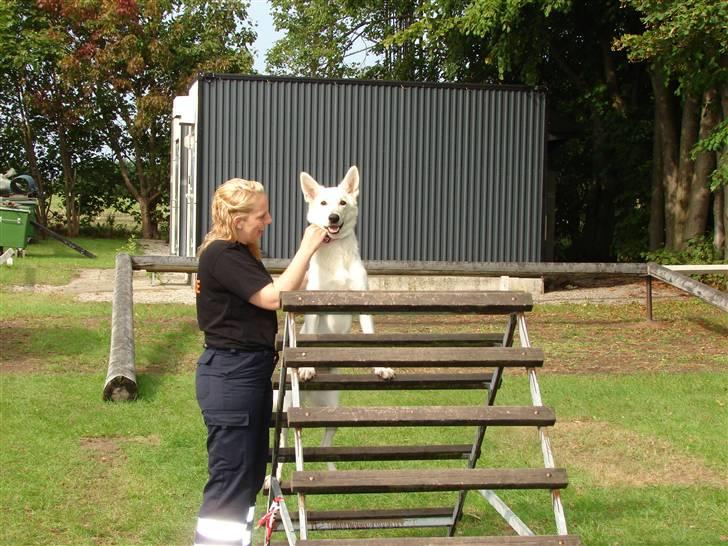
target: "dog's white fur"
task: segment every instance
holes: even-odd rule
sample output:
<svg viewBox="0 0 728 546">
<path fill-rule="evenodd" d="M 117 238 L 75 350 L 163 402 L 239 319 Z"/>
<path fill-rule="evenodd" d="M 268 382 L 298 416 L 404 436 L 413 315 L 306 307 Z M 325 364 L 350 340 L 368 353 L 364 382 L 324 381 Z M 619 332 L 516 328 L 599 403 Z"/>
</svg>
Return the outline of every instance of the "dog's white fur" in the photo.
<svg viewBox="0 0 728 546">
<path fill-rule="evenodd" d="M 359 173 L 357 166 L 352 166 L 337 187 L 322 187 L 308 173 L 302 172 L 300 176 L 301 187 L 308 206 L 307 221 L 326 230 L 328 234 L 328 242 L 322 245 L 312 257 L 307 274 L 306 290 L 368 290 L 368 277 L 360 256 L 355 230 L 358 217 Z M 341 334 L 350 332 L 352 324 L 352 315 L 306 315 L 301 334 L 327 333 L 336 333 Z M 366 335 L 374 332 L 373 321 L 371 315 L 359 315 L 361 331 Z M 329 392 L 323 391 L 316 394 L 324 395 L 318 405 L 333 406 L 338 405 L 338 400 L 334 400 Z M 298 372 L 299 378 L 305 382 L 315 376 L 315 368 L 300 368 Z M 394 375 L 392 368 L 373 368 L 374 373 L 384 379 L 391 379 Z"/>
<path fill-rule="evenodd" d="M 301 188 L 308 206 L 307 221 L 326 230 L 328 234 L 328 241 L 320 246 L 311 259 L 307 274 L 306 290 L 368 290 L 368 277 L 360 256 L 355 230 L 358 217 L 359 172 L 357 166 L 352 166 L 337 187 L 322 187 L 308 173 L 302 172 L 300 176 Z M 350 332 L 353 319 L 351 315 L 305 315 L 301 334 L 332 333 L 342 334 Z M 303 406 L 321 406 L 338 407 L 339 391 L 302 391 L 301 396 Z M 365 335 L 375 332 L 371 315 L 359 315 L 360 328 Z M 311 380 L 316 374 L 315 368 L 298 368 L 298 376 L 301 381 Z M 328 448 L 332 443 L 336 428 L 326 428 L 321 445 Z M 390 368 L 376 368 L 372 372 L 384 379 L 391 379 L 396 373 Z M 290 407 L 290 397 L 288 392 L 284 401 L 284 409 Z M 281 445 L 285 445 L 286 430 L 282 430 Z M 334 463 L 329 463 L 329 469 L 335 469 Z"/>
</svg>

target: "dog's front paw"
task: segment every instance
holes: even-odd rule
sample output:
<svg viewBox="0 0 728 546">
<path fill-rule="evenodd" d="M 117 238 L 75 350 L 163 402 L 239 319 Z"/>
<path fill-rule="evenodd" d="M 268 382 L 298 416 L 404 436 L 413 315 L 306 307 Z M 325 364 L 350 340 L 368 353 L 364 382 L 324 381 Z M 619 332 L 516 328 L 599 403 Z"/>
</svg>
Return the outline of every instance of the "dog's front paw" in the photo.
<svg viewBox="0 0 728 546">
<path fill-rule="evenodd" d="M 392 379 L 395 375 L 394 369 L 389 368 L 374 367 L 373 370 L 374 373 L 381 378 L 387 380 Z"/>
<path fill-rule="evenodd" d="M 307 381 L 315 377 L 316 373 L 315 368 L 309 367 L 303 367 L 298 369 L 298 376 L 301 381 Z"/>
</svg>

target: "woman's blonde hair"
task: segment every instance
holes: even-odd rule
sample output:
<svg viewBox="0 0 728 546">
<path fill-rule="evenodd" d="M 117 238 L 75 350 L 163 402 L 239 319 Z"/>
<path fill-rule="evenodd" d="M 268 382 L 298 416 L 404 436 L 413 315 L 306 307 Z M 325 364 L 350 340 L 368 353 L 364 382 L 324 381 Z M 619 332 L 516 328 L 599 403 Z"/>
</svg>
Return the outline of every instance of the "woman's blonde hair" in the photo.
<svg viewBox="0 0 728 546">
<path fill-rule="evenodd" d="M 233 178 L 221 185 L 215 192 L 211 206 L 212 220 L 212 226 L 198 250 L 198 257 L 213 241 L 220 240 L 235 241 L 235 234 L 234 222 L 236 218 L 249 214 L 256 202 L 256 198 L 264 192 L 264 187 L 260 182 L 238 178 Z M 248 249 L 257 259 L 261 258 L 260 250 L 257 244 L 248 244 Z"/>
</svg>

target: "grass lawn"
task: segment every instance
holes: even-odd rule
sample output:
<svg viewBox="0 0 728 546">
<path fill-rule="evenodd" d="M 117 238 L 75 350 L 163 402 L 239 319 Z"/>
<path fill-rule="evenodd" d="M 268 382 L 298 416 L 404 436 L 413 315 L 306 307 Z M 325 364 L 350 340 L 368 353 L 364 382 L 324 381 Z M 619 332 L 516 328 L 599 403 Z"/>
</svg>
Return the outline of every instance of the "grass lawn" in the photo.
<svg viewBox="0 0 728 546">
<path fill-rule="evenodd" d="M 178 304 L 134 305 L 139 399 L 132 403 L 105 403 L 101 399 L 109 349 L 110 303 L 78 303 L 69 296 L 10 291 L 13 284 L 27 284 L 23 274 L 2 267 L 0 281 L 0 544 L 189 545 L 206 476 L 205 431 L 194 397 L 194 365 L 201 341 L 192 307 Z M 558 421 L 550 436 L 557 465 L 567 468 L 571 485 L 561 493 L 570 532 L 580 535 L 584 544 L 723 545 L 728 541 L 728 317 L 720 310 L 693 299 L 656 302 L 657 323 L 646 323 L 641 305 L 539 305 L 527 317 L 531 342 L 545 351 L 546 363 L 539 377 L 544 404 L 555 407 Z M 29 247 L 26 265 L 33 264 L 39 277 L 51 276 L 63 284 L 81 267 L 113 267 L 113 256 L 126 240 L 76 240 L 100 257 L 96 263 L 53 241 Z M 479 467 L 543 465 L 534 429 L 489 429 Z M 473 429 L 394 429 L 341 429 L 336 444 L 471 442 Z M 322 497 L 309 497 L 311 508 L 438 506 L 454 503 L 453 493 Z M 536 532 L 555 532 L 548 492 L 503 492 L 502 498 Z M 403 321 L 401 317 L 382 317 L 377 323 L 380 331 L 445 331 L 501 328 L 502 319 L 476 322 L 472 317 Z M 451 405 L 453 392 L 430 392 L 344 393 L 343 403 L 349 405 Z M 459 531 L 463 535 L 513 534 L 478 493 L 469 493 Z M 507 373 L 496 403 L 501 404 L 531 403 L 524 373 Z M 480 404 L 483 393 L 468 391 L 457 395 L 458 404 Z M 388 536 L 431 536 L 440 530 L 398 530 Z M 341 469 L 361 467 L 361 463 L 340 464 Z M 462 461 L 440 463 L 462 468 Z M 382 463 L 394 469 L 402 464 Z"/>
</svg>

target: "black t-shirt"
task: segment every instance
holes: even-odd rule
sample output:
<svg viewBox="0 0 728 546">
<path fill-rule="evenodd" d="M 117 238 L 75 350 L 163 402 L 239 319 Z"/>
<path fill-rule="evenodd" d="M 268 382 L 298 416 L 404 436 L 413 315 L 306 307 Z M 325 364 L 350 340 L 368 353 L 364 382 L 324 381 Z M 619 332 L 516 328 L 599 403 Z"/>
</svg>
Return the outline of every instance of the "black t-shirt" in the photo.
<svg viewBox="0 0 728 546">
<path fill-rule="evenodd" d="M 237 348 L 247 350 L 273 349 L 277 330 L 277 316 L 275 311 L 263 309 L 248 302 L 251 296 L 273 281 L 272 278 L 261 262 L 254 257 L 245 245 L 235 242 L 218 240 L 211 243 L 200 255 L 196 291 L 197 318 L 199 327 L 205 334 L 205 342 L 208 346 L 216 348 Z"/>
</svg>

